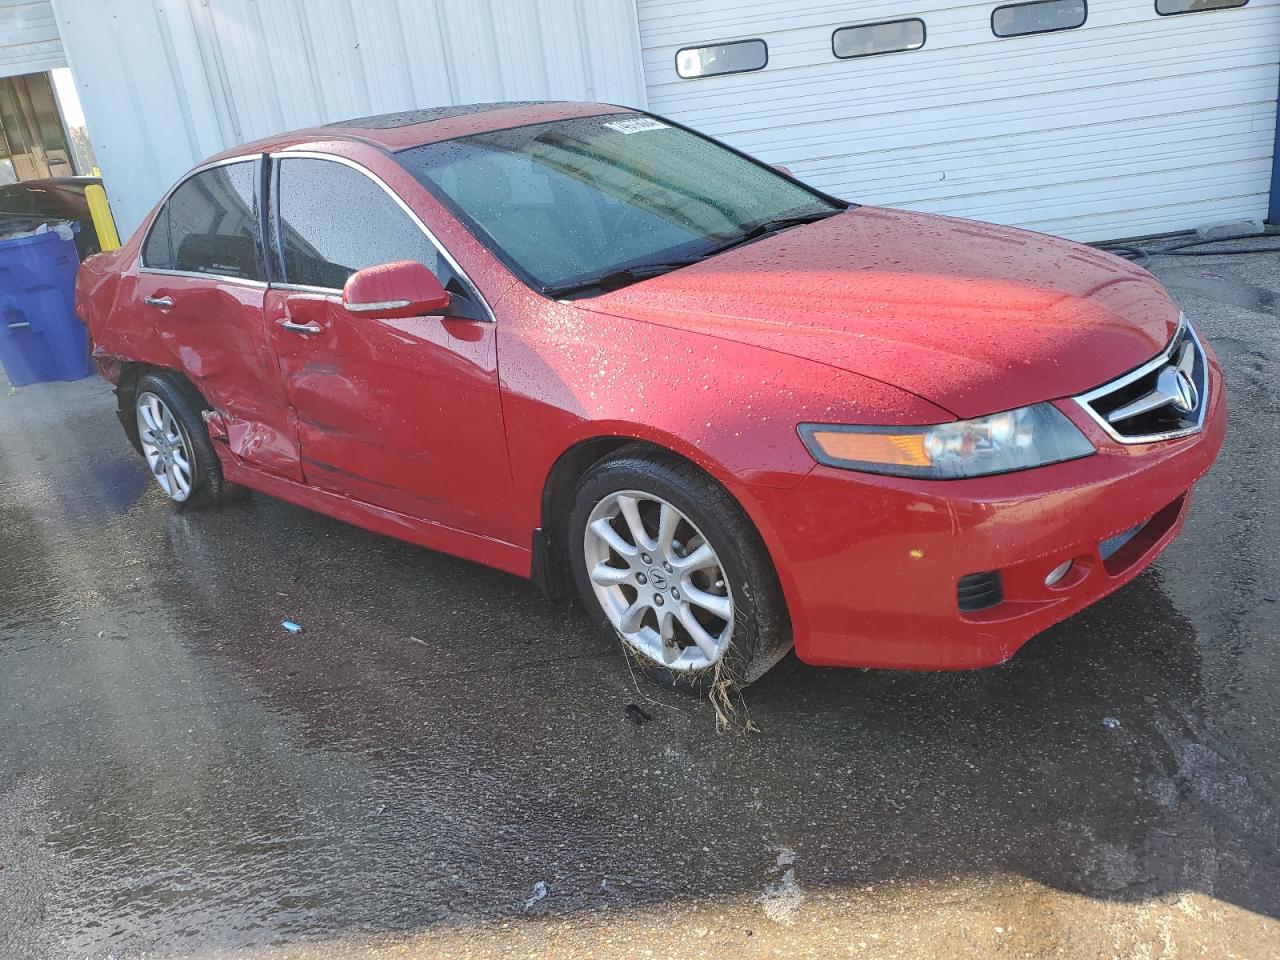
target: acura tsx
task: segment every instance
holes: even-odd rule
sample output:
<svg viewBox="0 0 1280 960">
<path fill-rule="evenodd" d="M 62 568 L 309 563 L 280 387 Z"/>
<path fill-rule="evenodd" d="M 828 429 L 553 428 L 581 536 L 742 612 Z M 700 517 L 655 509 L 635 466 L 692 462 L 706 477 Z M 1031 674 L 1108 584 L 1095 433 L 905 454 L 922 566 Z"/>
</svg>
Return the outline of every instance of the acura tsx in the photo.
<svg viewBox="0 0 1280 960">
<path fill-rule="evenodd" d="M 1193 487 L 1222 446 L 1226 419 L 1220 367 L 1192 324 L 1146 270 L 1097 249 L 1012 228 L 845 202 L 680 124 L 631 109 L 592 103 L 523 103 L 444 108 L 370 117 L 272 137 L 219 154 L 178 180 L 123 249 L 88 259 L 78 276 L 78 303 L 102 374 L 115 383 L 122 426 L 166 495 L 180 504 L 217 505 L 253 489 L 383 533 L 532 578 L 554 599 L 576 592 L 595 618 L 657 680 L 698 690 L 720 676 L 751 683 L 791 648 L 808 664 L 920 669 L 976 668 L 1006 661 L 1032 636 L 1119 588 L 1146 567 L 1182 527 Z"/>
</svg>

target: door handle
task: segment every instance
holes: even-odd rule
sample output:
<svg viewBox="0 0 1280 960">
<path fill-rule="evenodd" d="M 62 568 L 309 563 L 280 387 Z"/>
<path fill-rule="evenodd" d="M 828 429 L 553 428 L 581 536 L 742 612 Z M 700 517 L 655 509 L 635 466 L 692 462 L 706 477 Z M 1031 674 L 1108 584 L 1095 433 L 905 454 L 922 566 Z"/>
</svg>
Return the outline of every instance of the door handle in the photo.
<svg viewBox="0 0 1280 960">
<path fill-rule="evenodd" d="M 173 307 L 174 303 L 173 298 L 165 296 L 166 297 L 148 297 L 144 298 L 144 302 L 150 306 L 162 309 L 168 309 Z"/>
<path fill-rule="evenodd" d="M 300 334 L 315 335 L 320 334 L 324 329 L 318 324 L 300 324 L 286 318 L 280 321 L 280 325 L 283 329 Z"/>
</svg>

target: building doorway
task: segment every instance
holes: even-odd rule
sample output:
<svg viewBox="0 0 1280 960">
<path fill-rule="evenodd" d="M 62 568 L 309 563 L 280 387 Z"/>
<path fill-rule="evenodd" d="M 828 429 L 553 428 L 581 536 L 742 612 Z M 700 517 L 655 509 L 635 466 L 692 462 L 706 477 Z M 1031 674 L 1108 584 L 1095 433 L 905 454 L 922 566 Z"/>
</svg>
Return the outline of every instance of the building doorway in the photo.
<svg viewBox="0 0 1280 960">
<path fill-rule="evenodd" d="M 0 186 L 20 181 L 96 174 L 93 156 L 84 127 L 83 115 L 68 71 L 64 68 L 45 73 L 36 73 L 0 78 Z"/>
</svg>

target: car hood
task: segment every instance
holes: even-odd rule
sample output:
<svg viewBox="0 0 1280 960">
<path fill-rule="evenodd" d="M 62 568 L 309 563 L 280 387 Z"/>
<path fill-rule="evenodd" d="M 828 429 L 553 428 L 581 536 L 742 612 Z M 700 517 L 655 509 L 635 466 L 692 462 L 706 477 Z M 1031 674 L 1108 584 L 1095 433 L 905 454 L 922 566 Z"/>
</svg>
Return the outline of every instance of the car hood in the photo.
<svg viewBox="0 0 1280 960">
<path fill-rule="evenodd" d="M 1084 392 L 1149 360 L 1165 346 L 1177 327 L 1179 311 L 1153 276 L 1125 260 L 1080 244 L 1020 230 L 945 217 L 861 206 L 819 222 L 792 229 L 688 267 L 576 304 L 581 308 L 754 345 L 823 363 L 908 390 L 963 419 Z"/>
</svg>

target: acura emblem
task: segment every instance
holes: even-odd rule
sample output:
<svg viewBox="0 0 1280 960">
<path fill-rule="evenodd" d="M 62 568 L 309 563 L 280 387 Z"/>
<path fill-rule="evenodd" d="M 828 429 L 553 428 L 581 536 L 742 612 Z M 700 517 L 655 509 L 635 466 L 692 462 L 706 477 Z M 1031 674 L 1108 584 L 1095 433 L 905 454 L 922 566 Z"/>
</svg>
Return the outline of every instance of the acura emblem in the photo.
<svg viewBox="0 0 1280 960">
<path fill-rule="evenodd" d="M 1183 414 L 1190 415 L 1196 411 L 1200 402 L 1199 391 L 1194 378 L 1196 355 L 1192 340 L 1188 337 L 1177 352 L 1176 358 L 1160 369 L 1153 388 L 1146 394 L 1116 409 L 1107 415 L 1108 422 L 1114 424 L 1157 409 L 1171 406 Z"/>
<path fill-rule="evenodd" d="M 1157 391 L 1168 398 L 1168 403 L 1184 413 L 1190 413 L 1195 410 L 1198 402 L 1198 391 L 1190 375 L 1179 366 L 1166 366 L 1160 373 L 1156 385 Z"/>
<path fill-rule="evenodd" d="M 1189 336 L 1184 342 L 1178 353 L 1176 366 L 1172 365 L 1169 369 L 1176 370 L 1175 383 L 1176 396 L 1172 399 L 1174 406 L 1186 413 L 1191 413 L 1198 407 L 1200 399 L 1197 387 L 1194 380 L 1195 349 Z"/>
</svg>

